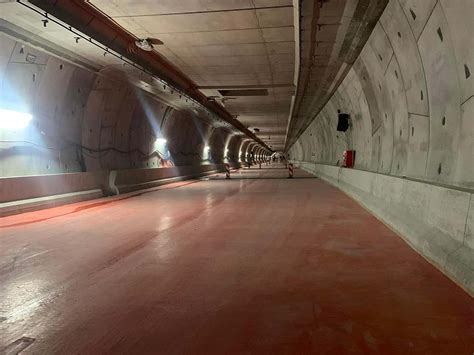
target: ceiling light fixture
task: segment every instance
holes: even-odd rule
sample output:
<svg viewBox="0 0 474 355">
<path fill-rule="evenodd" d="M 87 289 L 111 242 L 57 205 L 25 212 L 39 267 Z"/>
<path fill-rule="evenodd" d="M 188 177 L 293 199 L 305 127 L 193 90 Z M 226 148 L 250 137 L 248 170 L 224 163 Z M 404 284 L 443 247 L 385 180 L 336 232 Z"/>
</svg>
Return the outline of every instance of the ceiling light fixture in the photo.
<svg viewBox="0 0 474 355">
<path fill-rule="evenodd" d="M 151 51 L 154 49 L 154 45 L 163 45 L 163 43 L 161 40 L 154 38 L 145 38 L 143 39 L 139 39 L 134 42 L 134 45 L 138 48 L 144 51 Z M 129 45 L 128 50 L 131 54 L 136 52 L 136 48 L 134 48 L 132 43 L 132 45 Z"/>
</svg>

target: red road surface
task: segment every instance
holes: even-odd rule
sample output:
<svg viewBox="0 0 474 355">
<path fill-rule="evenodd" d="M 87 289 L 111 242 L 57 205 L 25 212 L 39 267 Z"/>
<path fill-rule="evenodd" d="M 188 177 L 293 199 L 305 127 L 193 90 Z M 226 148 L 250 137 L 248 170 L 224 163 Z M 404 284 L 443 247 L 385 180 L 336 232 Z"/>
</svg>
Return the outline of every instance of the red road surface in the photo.
<svg viewBox="0 0 474 355">
<path fill-rule="evenodd" d="M 154 191 L 86 202 L 0 219 L 0 349 L 7 353 L 58 354 L 126 353 L 131 354 L 333 354 L 356 353 L 381 354 L 474 354 L 474 300 L 404 243 L 400 238 L 351 199 L 333 187 L 298 170 L 294 179 L 286 179 L 286 169 L 257 169 L 233 174 L 230 181 L 215 177 L 205 181 L 190 181 L 164 186 Z"/>
</svg>

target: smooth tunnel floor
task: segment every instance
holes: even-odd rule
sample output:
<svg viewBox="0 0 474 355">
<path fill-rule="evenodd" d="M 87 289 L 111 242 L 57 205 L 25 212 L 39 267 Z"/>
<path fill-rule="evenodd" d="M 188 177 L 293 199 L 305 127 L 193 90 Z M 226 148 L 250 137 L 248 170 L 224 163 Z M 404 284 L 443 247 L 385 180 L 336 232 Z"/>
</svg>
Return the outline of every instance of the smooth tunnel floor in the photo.
<svg viewBox="0 0 474 355">
<path fill-rule="evenodd" d="M 343 354 L 347 353 L 400 354 L 472 354 L 474 350 L 474 300 L 415 252 L 399 237 L 351 199 L 333 187 L 298 170 L 294 179 L 287 179 L 287 170 L 261 167 L 234 173 L 231 181 L 213 176 L 211 180 L 189 181 L 163 186 L 152 192 L 102 199 L 0 219 L 0 349 L 7 353 L 56 354 L 126 353 L 131 354 Z M 238 178 L 239 174 L 248 177 L 264 177 L 268 179 Z"/>
</svg>

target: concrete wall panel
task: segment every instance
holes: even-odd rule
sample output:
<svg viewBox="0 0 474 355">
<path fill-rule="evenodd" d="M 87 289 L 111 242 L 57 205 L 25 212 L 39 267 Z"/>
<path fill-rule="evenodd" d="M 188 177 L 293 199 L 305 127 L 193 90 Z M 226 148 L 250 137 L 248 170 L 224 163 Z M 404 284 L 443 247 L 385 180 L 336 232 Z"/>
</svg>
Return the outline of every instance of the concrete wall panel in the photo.
<svg viewBox="0 0 474 355">
<path fill-rule="evenodd" d="M 447 36 L 449 36 L 453 47 L 461 92 L 462 97 L 461 102 L 463 103 L 474 95 L 474 39 L 472 35 L 472 20 L 474 17 L 474 2 L 467 0 L 440 0 L 441 7 L 449 29 Z"/>
<path fill-rule="evenodd" d="M 400 0 L 400 4 L 404 12 L 414 36 L 417 41 L 420 36 L 425 25 L 431 14 L 438 0 L 425 0 L 421 1 L 417 0 Z"/>
<path fill-rule="evenodd" d="M 465 63 L 469 68 L 471 57 L 470 47 L 474 44 L 473 39 L 460 35 L 466 42 L 461 44 L 452 29 L 462 30 L 456 17 L 464 7 L 468 14 L 472 9 L 472 4 L 467 1 L 439 2 L 428 1 L 423 4 L 413 1 L 391 0 L 356 62 L 332 97 L 301 136 L 298 155 L 307 161 L 337 164 L 344 147 L 356 150 L 357 157 L 355 164 L 357 168 L 464 187 L 473 187 L 474 168 L 470 162 L 473 155 L 473 123 L 469 118 L 472 112 L 470 90 L 469 78 L 465 77 Z M 336 131 L 337 109 L 347 112 L 351 115 L 352 125 L 349 131 L 342 133 Z M 467 15 L 462 15 L 459 19 L 468 21 Z M 458 58 L 462 58 L 462 66 Z"/>
<path fill-rule="evenodd" d="M 423 65 L 420 57 L 415 38 L 411 30 L 404 12 L 399 4 L 398 0 L 391 0 L 381 17 L 380 22 L 389 39 L 400 68 L 400 72 L 407 98 L 407 103 L 409 112 L 421 115 L 428 115 L 427 91 L 423 69 Z"/>
<path fill-rule="evenodd" d="M 429 145 L 429 154 L 426 172 L 427 177 L 431 180 L 441 181 L 450 183 L 454 180 L 457 151 L 457 147 L 459 140 L 461 118 L 460 111 L 460 104 L 461 100 L 459 82 L 456 69 L 456 62 L 453 52 L 447 24 L 440 5 L 438 4 L 433 11 L 418 42 L 428 85 L 430 89 L 428 94 L 430 114 L 430 126 L 428 131 L 430 136 Z"/>
<path fill-rule="evenodd" d="M 29 112 L 34 117 L 29 126 L 23 129 L 11 130 L 0 129 L 0 177 L 138 168 L 157 168 L 173 166 L 198 166 L 208 164 L 211 160 L 222 164 L 226 146 L 231 161 L 238 161 L 239 139 L 234 139 L 229 146 L 230 133 L 227 128 L 215 128 L 197 116 L 208 117 L 207 111 L 193 108 L 191 104 L 181 105 L 186 100 L 168 90 L 165 94 L 139 88 L 139 83 L 156 84 L 155 80 L 134 69 L 122 65 L 105 67 L 98 72 L 91 71 L 0 34 L 0 108 Z M 211 146 L 210 159 L 204 158 L 204 145 Z M 179 101 L 180 111 L 170 105 Z"/>
<path fill-rule="evenodd" d="M 372 34 L 368 40 L 368 45 L 371 46 L 379 61 L 381 69 L 385 72 L 392 58 L 393 54 L 393 50 L 390 41 L 382 27 L 379 21 L 375 26 Z"/>
<path fill-rule="evenodd" d="M 472 163 L 474 154 L 474 119 L 473 121 L 474 113 L 474 99 L 472 98 L 461 105 L 461 127 L 458 144 L 458 152 L 456 162 L 456 174 L 454 178 L 459 185 L 474 189 L 474 164 Z"/>
<path fill-rule="evenodd" d="M 6 68 L 9 62 L 12 55 L 12 53 L 16 45 L 15 41 L 9 38 L 4 36 L 0 36 L 0 83 L 4 83 L 3 79 L 6 72 Z"/>
<path fill-rule="evenodd" d="M 472 193 L 474 186 L 474 112 L 472 68 L 474 64 L 474 40 L 470 32 L 474 15 L 474 2 L 469 0 L 391 0 L 356 62 L 334 94 L 307 129 L 290 149 L 290 156 L 303 167 L 341 188 L 372 210 L 405 237 L 407 241 L 443 271 L 472 293 L 474 289 L 474 270 Z M 356 170 L 337 168 L 338 162 L 334 157 L 339 156 L 344 145 L 337 143 L 340 136 L 348 148 L 356 150 Z M 349 113 L 353 124 L 346 133 L 336 132 L 336 108 Z"/>
</svg>

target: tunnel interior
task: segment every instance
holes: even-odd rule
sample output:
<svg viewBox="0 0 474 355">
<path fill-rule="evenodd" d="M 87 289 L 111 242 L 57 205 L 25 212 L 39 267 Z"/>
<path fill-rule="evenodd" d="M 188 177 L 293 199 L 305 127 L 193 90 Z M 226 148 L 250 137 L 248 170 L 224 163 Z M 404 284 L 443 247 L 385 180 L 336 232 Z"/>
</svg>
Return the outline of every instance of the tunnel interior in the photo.
<svg viewBox="0 0 474 355">
<path fill-rule="evenodd" d="M 216 353 L 356 353 L 429 353 L 439 345 L 442 353 L 474 352 L 474 197 L 474 42 L 473 35 L 474 0 L 257 0 L 155 1 L 99 0 L 79 1 L 22 0 L 0 2 L 0 245 L 4 237 L 6 247 L 0 253 L 0 282 L 10 286 L 1 287 L 0 326 L 9 337 L 0 335 L 0 352 L 17 353 L 27 349 L 48 352 L 133 350 L 133 346 L 94 347 L 84 339 L 53 344 L 19 336 L 23 325 L 16 299 L 8 287 L 22 285 L 22 278 L 14 275 L 18 250 L 33 248 L 24 260 L 38 256 L 54 275 L 60 274 L 45 256 L 60 243 L 60 218 L 70 218 L 65 239 L 78 232 L 96 235 L 90 215 L 94 212 L 104 239 L 85 240 L 95 250 L 88 255 L 84 246 L 76 244 L 83 256 L 74 254 L 75 239 L 65 242 L 63 251 L 92 275 L 83 261 L 102 263 L 113 265 L 126 254 L 138 252 L 153 265 L 149 251 L 141 250 L 151 243 L 166 264 L 169 238 L 178 238 L 175 247 L 190 263 L 167 272 L 186 281 L 186 293 L 172 289 L 173 303 L 166 298 L 160 316 L 172 317 L 171 339 L 175 339 L 189 316 L 195 330 L 206 317 L 189 310 L 193 289 L 205 292 L 191 281 L 186 271 L 203 266 L 209 273 L 202 280 L 216 288 L 212 305 L 198 304 L 225 319 L 216 304 L 229 312 L 245 314 L 235 330 L 249 323 L 251 343 L 237 343 L 216 340 L 209 340 L 214 335 L 230 340 L 217 323 L 194 338 L 194 330 L 183 333 L 190 337 L 179 346 L 173 340 L 158 353 L 204 353 L 207 345 Z M 404 333 L 399 344 L 385 337 L 393 329 L 371 313 L 359 313 L 350 307 L 363 308 L 357 299 L 382 287 L 376 277 L 389 284 L 385 297 L 401 314 L 386 316 L 400 328 L 412 329 L 407 300 L 412 292 L 421 312 L 441 334 L 423 328 L 417 340 Z M 233 312 L 223 300 L 233 291 L 262 313 L 267 305 L 257 299 L 267 292 L 258 286 L 284 287 L 283 277 L 289 283 L 274 314 L 276 326 L 251 322 L 254 315 L 237 302 Z M 216 279 L 227 273 L 239 280 L 248 273 L 250 288 L 259 294 L 255 300 L 241 288 L 225 283 L 221 300 Z M 323 298 L 330 315 L 312 305 L 312 321 L 306 319 L 306 299 L 316 293 Z M 294 313 L 299 322 L 320 324 L 315 329 L 294 335 L 288 328 Z M 150 338 L 136 348 L 143 352 L 160 347 Z M 350 302 L 335 290 L 345 284 L 355 298 Z M 350 270 L 352 261 L 364 276 L 340 274 L 342 268 Z M 55 257 L 73 271 L 75 264 L 54 250 Z M 374 276 L 363 261 L 365 252 L 378 270 Z M 35 242 L 27 236 L 35 231 L 52 236 Z M 166 279 L 159 270 L 159 280 L 179 289 L 181 282 Z M 214 240 L 214 228 L 219 228 L 230 239 Z M 423 292 L 403 279 L 412 273 Z M 401 268 L 387 270 L 382 255 Z M 333 278 L 317 272 L 318 259 Z M 258 271 L 257 252 L 266 268 L 263 276 Z M 302 271 L 301 280 L 289 273 L 290 266 Z M 110 244 L 115 229 L 104 222 L 109 220 L 118 233 L 117 244 Z M 253 339 L 262 328 L 267 344 Z M 215 252 L 219 271 L 208 265 Z M 374 320 L 373 327 L 359 324 L 358 319 Z M 433 309 L 423 302 L 434 292 Z M 181 306 L 183 320 L 169 309 Z M 363 290 L 351 281 L 366 285 L 364 277 L 373 278 Z M 293 301 L 301 295 L 301 303 L 284 303 L 284 296 Z M 336 338 L 342 331 L 345 340 L 339 348 Z M 341 114 L 347 118 L 347 128 L 341 129 Z M 273 339 L 289 333 L 287 343 Z M 355 316 L 339 315 L 338 306 Z M 144 287 L 143 299 L 155 292 Z M 328 288 L 310 283 L 312 276 Z M 236 263 L 225 263 L 221 251 Z M 161 284 L 159 299 L 169 290 Z M 143 226 L 127 220 L 143 218 Z M 166 329 L 160 329 L 160 339 L 166 338 Z M 440 320 L 430 317 L 441 309 Z M 163 246 L 155 240 L 164 234 Z M 333 249 L 341 259 L 331 259 Z M 190 245 L 202 259 L 189 252 Z M 393 281 L 404 285 L 400 292 Z M 244 236 L 244 245 L 234 235 Z M 267 247 L 273 254 L 265 259 Z M 96 295 L 96 288 L 84 295 Z M 463 335 L 453 339 L 451 332 Z"/>
</svg>

